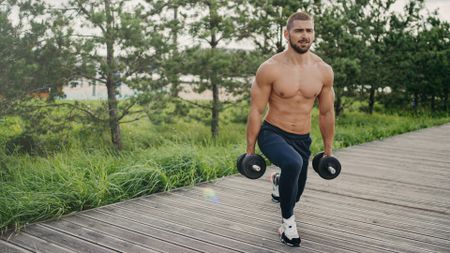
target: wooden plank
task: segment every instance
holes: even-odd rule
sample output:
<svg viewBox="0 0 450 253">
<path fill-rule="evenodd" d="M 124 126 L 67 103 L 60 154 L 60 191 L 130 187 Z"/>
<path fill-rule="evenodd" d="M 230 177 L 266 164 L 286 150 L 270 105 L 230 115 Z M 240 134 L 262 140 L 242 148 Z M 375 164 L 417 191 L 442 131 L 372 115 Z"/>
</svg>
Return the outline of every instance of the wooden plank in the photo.
<svg viewBox="0 0 450 253">
<path fill-rule="evenodd" d="M 24 231 L 37 237 L 49 241 L 62 247 L 71 249 L 71 250 L 79 252 L 94 253 L 101 253 L 118 252 L 111 249 L 105 248 L 90 242 L 85 241 L 76 237 L 68 235 L 64 233 L 51 229 L 39 224 L 35 224 L 25 228 Z"/>
<path fill-rule="evenodd" d="M 133 222 L 129 225 L 123 224 L 122 219 L 117 219 L 118 223 L 109 221 L 110 216 L 106 216 L 101 220 L 94 218 L 95 214 L 92 212 L 85 212 L 84 214 L 68 217 L 64 219 L 75 224 L 86 227 L 93 230 L 121 238 L 131 243 L 145 247 L 148 247 L 158 252 L 195 252 L 194 250 L 180 246 L 176 240 L 173 242 L 167 242 L 167 240 L 162 240 L 158 237 L 152 237 L 151 234 L 159 234 L 160 231 L 163 233 L 159 236 L 163 238 L 166 234 L 162 231 L 149 228 L 148 231 L 144 229 L 137 231 L 134 229 Z M 171 238 L 172 236 L 166 237 Z"/>
<path fill-rule="evenodd" d="M 323 210 L 322 207 L 314 207 L 302 205 L 302 212 L 303 217 L 314 220 L 320 219 L 326 222 L 330 220 L 329 214 L 333 214 L 332 219 L 336 224 L 340 224 L 347 227 L 364 228 L 368 229 L 372 232 L 377 232 L 411 241 L 427 248 L 432 247 L 433 244 L 443 248 L 450 248 L 450 240 L 440 238 L 427 236 L 410 230 L 410 228 L 402 230 L 400 227 L 390 227 L 382 226 L 378 223 L 369 222 L 365 219 L 369 218 L 364 216 L 358 220 L 357 214 L 346 215 L 345 213 L 340 213 L 337 209 L 329 210 Z M 245 196 L 251 196 L 234 192 L 226 191 L 215 185 L 212 189 L 220 192 L 224 199 L 228 204 L 247 208 L 249 209 L 254 208 L 259 211 L 272 212 L 276 211 L 279 209 L 273 205 L 268 205 L 264 202 L 267 198 L 267 195 L 262 198 L 258 195 L 253 195 L 252 198 L 245 198 Z"/>
<path fill-rule="evenodd" d="M 408 243 L 408 248 L 414 245 L 420 248 L 430 248 L 434 249 L 436 248 L 442 250 L 442 246 L 429 245 L 426 237 L 424 242 L 417 241 L 418 238 L 416 234 L 399 233 L 392 230 L 380 228 L 377 224 L 372 224 L 361 222 L 349 221 L 343 220 L 338 217 L 333 218 L 334 223 L 329 223 L 327 219 L 307 212 L 301 212 L 301 214 L 309 220 L 312 220 L 313 223 L 317 223 L 318 218 L 322 218 L 322 222 L 332 226 L 351 227 L 353 231 L 365 231 L 369 230 L 371 232 L 366 232 L 366 236 L 369 234 L 374 234 L 372 238 L 378 238 L 385 237 L 389 241 L 396 239 L 402 242 Z M 263 211 L 264 206 L 252 200 L 257 198 L 257 195 L 250 199 L 238 199 L 237 195 L 231 195 L 231 197 L 227 198 L 224 192 L 221 199 L 221 207 L 226 206 L 234 207 L 243 210 L 249 210 L 247 211 L 257 210 L 258 215 L 265 213 L 275 212 L 278 208 L 268 205 L 265 207 L 273 207 Z M 189 196 L 196 199 L 198 195 L 191 193 Z M 182 199 L 177 199 L 178 202 L 183 201 Z M 437 243 L 438 239 L 435 239 L 434 242 Z"/>
<path fill-rule="evenodd" d="M 425 199 L 411 200 L 407 199 L 406 195 L 400 195 L 389 194 L 389 192 L 377 192 L 371 189 L 367 189 L 366 191 L 359 191 L 355 188 L 350 185 L 339 185 L 339 187 L 333 186 L 332 189 L 327 189 L 325 184 L 321 186 L 314 185 L 309 188 L 319 191 L 330 192 L 337 194 L 353 197 L 355 198 L 370 199 L 383 203 L 388 203 L 416 209 L 429 211 L 447 215 L 449 214 L 449 205 Z"/>
<path fill-rule="evenodd" d="M 367 156 L 372 158 L 376 158 L 382 161 L 387 161 L 383 159 L 388 158 L 394 160 L 411 162 L 417 162 L 424 163 L 432 165 L 434 164 L 438 166 L 449 164 L 445 157 L 440 157 L 440 159 L 434 159 L 430 158 L 428 152 L 426 156 L 422 155 L 413 155 L 407 152 L 398 152 L 400 151 L 395 152 L 389 151 L 385 149 L 381 150 L 377 149 L 372 149 L 374 148 L 369 149 L 359 148 L 358 146 L 358 150 L 357 154 L 363 156 Z M 339 155 L 347 155 L 351 156 L 355 155 L 355 152 L 348 152 L 347 153 L 343 152 Z M 380 145 L 379 148 L 383 148 L 385 147 Z"/>
<path fill-rule="evenodd" d="M 358 205 L 358 203 L 362 201 L 362 205 L 375 210 L 394 212 L 402 214 L 406 217 L 410 217 L 416 219 L 427 220 L 428 218 L 437 219 L 438 223 L 450 227 L 450 221 L 447 214 L 439 213 L 433 213 L 431 216 L 429 210 L 417 209 L 411 210 L 411 207 L 402 206 L 397 203 L 389 203 L 385 201 L 378 201 L 374 199 L 370 199 L 358 198 L 344 194 L 339 194 L 332 192 L 324 191 L 320 188 L 313 188 L 313 183 L 307 183 L 306 189 L 304 195 L 307 196 L 313 194 L 318 197 L 326 197 L 327 201 L 341 200 L 339 204 L 345 203 Z M 258 188 L 266 191 L 272 188 L 263 180 L 249 180 L 239 176 L 237 177 L 228 177 L 226 181 L 224 180 L 215 182 L 215 184 L 229 184 L 238 187 L 249 188 L 254 189 Z"/>
<path fill-rule="evenodd" d="M 108 214 L 114 216 L 112 218 L 117 220 L 121 217 L 130 220 L 129 223 L 132 221 L 159 229 L 177 234 L 180 239 L 183 236 L 187 238 L 194 238 L 222 248 L 237 251 L 241 250 L 245 252 L 275 252 L 270 250 L 246 243 L 241 242 L 234 239 L 230 239 L 225 237 L 212 234 L 196 229 L 189 228 L 173 222 L 170 222 L 155 218 L 149 215 L 144 215 L 122 209 L 117 209 L 110 206 L 106 208 L 102 208 L 101 213 L 103 216 L 99 215 L 95 218 L 101 218 Z M 189 244 L 188 240 L 182 240 L 183 246 L 186 247 L 195 248 L 197 244 L 195 243 Z"/>
<path fill-rule="evenodd" d="M 29 251 L 23 248 L 19 247 L 15 245 L 2 240 L 0 240 L 0 252 L 5 253 L 28 253 L 33 251 Z"/>
<path fill-rule="evenodd" d="M 85 212 L 82 214 L 68 217 L 64 220 L 86 227 L 90 229 L 117 237 L 137 245 L 150 248 L 156 251 L 163 252 L 195 252 L 195 250 L 184 248 L 181 239 L 179 239 L 172 234 L 168 234 L 167 232 L 156 229 L 141 227 L 137 229 L 134 222 L 120 218 L 113 217 L 97 212 Z M 166 241 L 171 237 L 171 241 Z M 100 216 L 100 219 L 96 218 Z"/>
<path fill-rule="evenodd" d="M 427 235 L 443 239 L 447 239 L 450 238 L 450 231 L 448 231 L 448 227 L 443 226 L 440 224 L 431 224 L 417 219 L 405 218 L 401 213 L 394 215 L 384 212 L 375 212 L 369 208 L 364 210 L 353 207 L 349 207 L 343 202 L 333 202 L 328 199 L 326 200 L 320 200 L 316 196 L 304 198 L 303 196 L 300 209 L 303 212 L 312 208 L 319 209 L 313 211 L 313 213 L 320 212 L 320 209 L 325 209 L 327 213 L 339 213 L 344 216 L 350 216 L 352 219 L 357 218 L 361 221 L 369 221 L 372 223 L 391 228 L 403 229 L 405 231 L 414 231 L 415 233 Z M 235 196 L 252 196 L 253 201 L 257 199 L 261 202 L 265 199 L 269 198 L 267 191 L 263 192 L 263 196 L 255 195 L 262 193 L 257 191 L 245 189 L 227 187 L 222 184 L 215 184 L 212 189 L 221 189 L 221 195 L 225 193 Z"/>
<path fill-rule="evenodd" d="M 407 153 L 407 154 L 416 158 L 423 156 L 424 152 L 416 147 L 404 146 L 385 145 L 384 145 L 358 146 L 358 150 L 369 151 L 375 151 L 387 153 L 392 154 L 392 153 L 399 154 Z M 427 149 L 426 157 L 429 158 L 441 160 L 446 160 L 448 157 L 448 153 L 442 151 L 438 149 L 430 149 L 428 146 Z M 339 150 L 339 153 L 348 153 L 352 152 L 350 148 L 346 150 Z"/>
<path fill-rule="evenodd" d="M 320 191 L 357 198 L 368 199 L 382 203 L 386 203 L 424 210 L 438 213 L 448 215 L 449 209 L 449 204 L 445 203 L 441 203 L 433 200 L 433 198 L 427 200 L 423 195 L 421 199 L 410 199 L 412 194 L 401 193 L 397 194 L 393 194 L 393 192 L 382 189 L 385 185 L 383 184 L 370 187 L 366 187 L 366 185 L 360 183 L 354 186 L 354 184 L 346 184 L 346 177 L 344 173 L 339 179 L 328 181 L 318 178 L 312 179 L 314 178 L 309 179 L 308 188 L 313 190 Z"/>
<path fill-rule="evenodd" d="M 360 243 L 354 238 L 349 238 L 347 235 L 339 233 L 330 233 L 329 229 L 318 226 L 312 226 L 309 224 L 301 224 L 300 232 L 302 239 L 302 249 L 311 248 L 323 252 L 328 252 L 331 250 L 323 250 L 327 247 L 332 247 L 331 251 L 335 252 L 344 250 L 348 251 L 349 250 L 358 251 L 359 248 L 364 248 L 366 252 L 378 252 L 382 249 L 389 251 L 384 248 L 375 246 L 377 242 L 373 243 L 371 239 L 364 240 L 365 245 Z M 233 227 L 246 226 L 244 237 L 239 236 L 237 237 L 248 239 L 249 235 L 247 234 L 254 229 L 258 230 L 257 235 L 268 238 L 274 238 L 273 232 L 268 233 L 268 231 L 274 231 L 280 224 L 278 216 L 274 222 L 273 218 L 279 215 L 275 215 L 270 218 L 266 217 L 265 220 L 256 215 L 251 216 L 249 215 L 244 218 L 233 217 L 234 213 L 239 213 L 239 216 L 243 216 L 240 210 L 228 212 L 228 207 L 223 207 L 219 213 L 215 210 L 210 210 L 203 208 L 199 208 L 196 204 L 198 212 L 202 214 L 203 219 L 212 219 L 216 221 L 220 219 L 226 220 L 237 225 Z M 173 207 L 173 204 L 162 204 L 157 200 L 151 201 L 146 199 L 146 203 L 139 202 L 139 205 L 144 205 L 147 207 L 153 205 Z M 176 208 L 186 212 L 194 212 L 195 207 L 182 206 L 184 207 L 177 206 Z M 258 240 L 264 240 L 262 237 Z M 384 243 L 379 245 L 383 247 Z M 248 229 L 250 226 L 252 229 Z"/>
<path fill-rule="evenodd" d="M 450 171 L 448 169 L 449 162 L 447 161 L 439 160 L 427 161 L 423 159 L 413 158 L 408 159 L 406 158 L 399 158 L 393 157 L 386 153 L 386 155 L 377 154 L 373 152 L 364 152 L 357 149 L 357 152 L 344 154 L 346 153 L 339 153 L 339 158 L 343 159 L 347 159 L 351 160 L 353 164 L 362 163 L 368 161 L 376 162 L 381 163 L 388 166 L 396 166 L 399 168 L 403 168 L 406 170 L 410 170 L 411 167 L 415 170 L 429 171 L 421 166 L 427 166 L 430 170 L 434 171 L 440 175 L 448 175 Z"/>
<path fill-rule="evenodd" d="M 450 209 L 450 198 L 448 198 L 450 192 L 443 190 L 439 190 L 431 188 L 419 186 L 412 184 L 408 184 L 396 181 L 388 181 L 380 179 L 349 175 L 350 174 L 343 174 L 341 180 L 333 180 L 333 182 L 329 182 L 317 177 L 313 177 L 308 181 L 314 183 L 314 188 L 320 188 L 326 191 L 332 191 L 334 192 L 342 190 L 348 193 L 351 192 L 355 194 L 359 193 L 360 189 L 364 189 L 364 193 L 360 195 L 372 195 L 388 200 L 392 199 L 393 201 L 414 203 L 421 206 L 425 209 L 431 209 L 432 206 L 444 213 Z"/>
<path fill-rule="evenodd" d="M 212 214 L 232 220 L 254 226 L 264 227 L 268 230 L 272 229 L 273 230 L 280 225 L 280 215 L 279 211 L 275 213 L 269 214 L 266 212 L 260 212 L 251 207 L 234 206 L 223 202 L 225 200 L 221 198 L 221 204 L 217 205 L 209 203 L 201 199 L 201 195 L 198 199 L 191 192 L 186 196 L 171 196 L 180 193 L 183 191 L 178 191 L 172 193 L 170 198 L 164 197 L 158 198 L 157 202 L 175 205 L 191 210 L 197 210 Z M 299 218 L 297 222 L 301 235 L 304 227 L 308 231 L 321 228 L 327 236 L 329 241 L 335 239 L 333 242 L 340 245 L 340 247 L 346 248 L 352 245 L 356 251 L 361 248 L 369 248 L 379 242 L 378 246 L 384 250 L 388 249 L 385 246 L 390 244 L 390 242 L 371 237 L 364 234 L 356 234 L 350 231 L 343 230 L 343 227 L 337 227 L 332 224 L 326 224 L 314 221 L 315 222 L 309 222 Z M 394 249 L 400 247 L 400 250 L 404 250 L 408 248 L 415 248 L 410 245 L 404 249 L 394 243 L 390 246 Z M 232 214 L 240 214 L 236 218 Z"/>
<path fill-rule="evenodd" d="M 416 156 L 416 158 L 409 158 L 411 159 L 388 157 L 390 153 L 386 153 L 386 155 L 373 155 L 370 151 L 364 152 L 357 150 L 359 152 L 350 153 L 352 152 L 338 152 L 339 156 L 338 158 L 343 161 L 343 164 L 350 165 L 358 164 L 377 165 L 372 169 L 382 169 L 383 166 L 393 169 L 407 172 L 412 171 L 417 173 L 424 172 L 434 171 L 438 173 L 437 175 L 431 175 L 433 176 L 444 175 L 448 175 L 448 162 L 445 158 L 435 159 L 434 165 L 425 161 L 418 159 L 419 155 Z M 426 167 L 420 166 L 422 164 L 426 164 Z M 425 175 L 428 173 L 422 173 Z M 410 169 L 412 165 L 412 169 Z"/>
<path fill-rule="evenodd" d="M 143 236 L 151 237 L 158 240 L 159 242 L 158 250 L 163 250 L 169 252 L 185 252 L 188 250 L 192 252 L 201 251 L 212 251 L 217 250 L 225 252 L 235 252 L 235 251 L 210 243 L 205 243 L 202 239 L 203 237 L 196 238 L 185 229 L 172 229 L 178 225 L 165 225 L 171 223 L 167 222 L 155 222 L 155 218 L 150 218 L 143 215 L 134 215 L 133 212 L 129 212 L 116 208 L 109 208 L 107 209 L 103 209 L 99 212 L 86 214 L 86 217 L 92 218 L 106 223 L 113 224 L 117 227 L 129 230 L 135 234 L 139 234 Z M 142 241 L 142 239 L 138 239 L 137 241 Z M 177 249 L 173 249 L 175 245 Z"/>
<path fill-rule="evenodd" d="M 42 224 L 47 227 L 76 237 L 82 240 L 94 243 L 99 245 L 103 247 L 109 248 L 119 252 L 143 252 L 141 253 L 150 252 L 157 252 L 155 251 L 129 242 L 106 234 L 99 231 L 92 230 L 73 223 L 69 222 L 65 220 L 55 220 L 57 221 L 47 222 Z"/>
<path fill-rule="evenodd" d="M 58 253 L 75 253 L 75 251 L 59 246 L 50 242 L 34 236 L 27 233 L 18 233 L 20 234 L 15 234 L 11 235 L 8 239 L 8 241 L 21 246 L 31 251 L 35 252 Z M 2 251 L 0 250 L 0 252 L 4 252 Z"/>
<path fill-rule="evenodd" d="M 248 243 L 279 252 L 285 252 L 285 246 L 280 244 L 275 229 L 269 230 L 264 230 L 258 227 L 253 227 L 243 223 L 234 222 L 227 218 L 218 217 L 212 213 L 208 214 L 186 210 L 176 206 L 172 205 L 161 204 L 157 202 L 138 201 L 119 206 L 119 207 L 145 215 L 150 215 L 159 219 L 172 221 L 187 227 L 200 229 L 203 231 Z M 302 250 L 305 252 L 320 252 L 334 250 L 338 250 L 342 252 L 349 252 L 334 247 L 331 245 L 327 245 L 326 241 L 321 241 L 319 236 L 318 242 L 311 242 L 307 241 L 302 243 Z"/>
<path fill-rule="evenodd" d="M 344 175 L 347 175 L 363 177 L 368 177 L 389 182 L 394 182 L 408 184 L 413 184 L 417 186 L 426 188 L 434 190 L 440 190 L 450 192 L 450 187 L 448 186 L 448 182 L 444 177 L 436 175 L 429 173 L 428 174 L 420 172 L 414 171 L 402 171 L 398 169 L 388 168 L 384 165 L 376 164 L 360 163 L 358 164 L 344 163 L 346 161 L 342 161 L 345 165 L 344 169 L 340 172 Z M 409 173 L 407 177 L 404 177 L 405 173 Z"/>
<path fill-rule="evenodd" d="M 216 218 L 227 220 L 240 226 L 243 224 L 248 227 L 252 227 L 254 229 L 259 229 L 258 236 L 263 236 L 267 238 L 279 238 L 275 231 L 280 225 L 279 218 L 276 218 L 276 221 L 267 219 L 264 220 L 260 217 L 247 215 L 243 218 L 239 210 L 230 212 L 226 207 L 220 212 L 214 210 L 210 210 L 197 206 L 198 212 L 204 217 L 208 217 L 205 219 L 218 219 Z M 355 243 L 353 239 L 349 240 L 346 240 L 346 236 L 337 235 L 330 234 L 327 230 L 320 227 L 313 228 L 312 226 L 307 226 L 302 228 L 306 231 L 304 232 L 300 228 L 302 239 L 302 248 L 313 249 L 323 252 L 323 248 L 331 247 L 335 253 L 336 251 L 343 252 L 361 247 L 361 245 Z M 373 246 L 368 245 L 366 248 L 367 252 L 379 252 L 373 249 Z M 176 207 L 190 211 L 195 210 L 195 207 L 190 207 L 185 206 L 181 207 Z M 243 239 L 249 239 L 249 234 L 243 236 Z M 343 241 L 347 243 L 342 244 L 336 243 L 336 241 Z M 236 213 L 240 213 L 238 217 L 232 217 Z M 246 233 L 248 233 L 248 229 L 245 229 Z M 282 246 L 279 242 L 278 245 Z M 264 238 L 260 238 L 261 241 Z M 359 245 L 356 248 L 355 245 Z M 276 216 L 271 217 L 275 218 Z"/>
<path fill-rule="evenodd" d="M 348 161 L 344 164 L 374 164 L 379 166 L 373 168 L 375 169 L 379 168 L 383 166 L 387 166 L 390 168 L 402 171 L 408 171 L 427 172 L 432 171 L 438 173 L 437 175 L 443 176 L 448 175 L 448 163 L 444 160 L 438 160 L 433 163 L 424 162 L 423 160 L 418 160 L 394 158 L 385 156 L 378 156 L 361 153 L 357 152 L 353 153 L 338 153 L 339 159 L 342 159 L 344 161 Z"/>
</svg>

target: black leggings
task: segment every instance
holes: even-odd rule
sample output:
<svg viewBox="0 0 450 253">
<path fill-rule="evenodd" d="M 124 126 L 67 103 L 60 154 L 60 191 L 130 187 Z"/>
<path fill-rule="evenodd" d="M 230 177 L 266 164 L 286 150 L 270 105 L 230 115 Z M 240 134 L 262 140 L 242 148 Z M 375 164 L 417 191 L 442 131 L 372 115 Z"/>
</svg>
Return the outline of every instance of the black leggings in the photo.
<svg viewBox="0 0 450 253">
<path fill-rule="evenodd" d="M 258 145 L 263 154 L 275 165 L 281 169 L 281 173 L 279 182 L 280 205 L 283 218 L 287 219 L 293 215 L 293 211 L 295 204 L 299 201 L 304 189 L 306 183 L 308 162 L 311 154 L 310 151 L 311 139 L 309 134 L 300 135 L 287 132 L 265 121 L 264 120 L 258 138 Z"/>
</svg>

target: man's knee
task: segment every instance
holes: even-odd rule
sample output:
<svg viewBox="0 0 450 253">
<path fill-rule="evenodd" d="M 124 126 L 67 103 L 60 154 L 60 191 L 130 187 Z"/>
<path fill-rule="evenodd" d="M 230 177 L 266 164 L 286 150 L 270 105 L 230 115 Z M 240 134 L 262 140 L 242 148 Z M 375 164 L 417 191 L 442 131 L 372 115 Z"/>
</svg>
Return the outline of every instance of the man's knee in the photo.
<svg viewBox="0 0 450 253">
<path fill-rule="evenodd" d="M 289 173 L 293 173 L 298 174 L 301 172 L 303 165 L 303 161 L 301 157 L 296 158 L 286 159 L 281 166 L 283 170 L 286 169 L 286 172 Z"/>
</svg>

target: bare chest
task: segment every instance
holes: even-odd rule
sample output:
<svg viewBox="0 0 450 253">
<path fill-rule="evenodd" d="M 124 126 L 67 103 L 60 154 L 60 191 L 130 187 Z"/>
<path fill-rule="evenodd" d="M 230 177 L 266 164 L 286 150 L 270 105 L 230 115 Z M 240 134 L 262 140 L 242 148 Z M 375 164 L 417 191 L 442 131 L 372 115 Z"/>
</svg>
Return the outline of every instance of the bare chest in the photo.
<svg viewBox="0 0 450 253">
<path fill-rule="evenodd" d="M 323 84 L 322 78 L 318 70 L 314 69 L 306 69 L 302 70 L 290 70 L 280 71 L 278 76 L 276 80 L 273 84 L 273 92 L 278 96 L 282 98 L 302 97 L 309 99 L 314 99 L 320 92 L 322 88 Z"/>
</svg>

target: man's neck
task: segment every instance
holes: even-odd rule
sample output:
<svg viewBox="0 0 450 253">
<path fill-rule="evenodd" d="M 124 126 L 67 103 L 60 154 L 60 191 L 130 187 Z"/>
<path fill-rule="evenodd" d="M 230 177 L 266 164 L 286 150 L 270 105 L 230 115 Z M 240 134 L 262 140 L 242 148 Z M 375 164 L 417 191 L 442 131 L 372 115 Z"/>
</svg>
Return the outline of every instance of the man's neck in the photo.
<svg viewBox="0 0 450 253">
<path fill-rule="evenodd" d="M 306 52 L 302 54 L 298 53 L 293 49 L 292 48 L 288 48 L 288 49 L 286 52 L 287 58 L 289 62 L 295 65 L 306 65 L 311 63 L 312 61 L 311 53 L 309 50 Z"/>
</svg>

